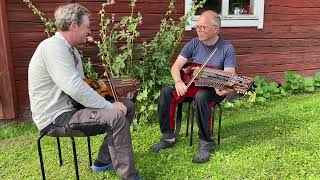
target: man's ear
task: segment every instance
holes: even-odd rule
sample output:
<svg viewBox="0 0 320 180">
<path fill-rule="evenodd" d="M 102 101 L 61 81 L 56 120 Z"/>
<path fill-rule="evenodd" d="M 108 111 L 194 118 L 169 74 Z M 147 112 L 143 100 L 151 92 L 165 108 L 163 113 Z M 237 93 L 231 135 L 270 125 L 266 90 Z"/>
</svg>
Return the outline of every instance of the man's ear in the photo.
<svg viewBox="0 0 320 180">
<path fill-rule="evenodd" d="M 74 22 L 71 22 L 69 26 L 69 30 L 72 31 L 76 30 L 78 26 L 76 22 L 72 21 Z"/>
<path fill-rule="evenodd" d="M 221 28 L 216 28 L 216 31 L 218 35 L 221 31 Z"/>
</svg>

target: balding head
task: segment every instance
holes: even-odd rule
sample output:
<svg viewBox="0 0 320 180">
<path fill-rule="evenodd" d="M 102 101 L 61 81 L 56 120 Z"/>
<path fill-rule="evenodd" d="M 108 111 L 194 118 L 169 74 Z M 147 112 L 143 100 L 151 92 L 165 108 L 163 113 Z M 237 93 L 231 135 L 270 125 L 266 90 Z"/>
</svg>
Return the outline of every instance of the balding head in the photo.
<svg viewBox="0 0 320 180">
<path fill-rule="evenodd" d="M 197 22 L 196 29 L 198 36 L 199 40 L 203 42 L 207 45 L 211 45 L 211 44 L 216 42 L 219 37 L 220 28 L 221 24 L 219 15 L 215 12 L 211 10 L 207 10 L 202 13 L 201 14 Z"/>
<path fill-rule="evenodd" d="M 220 17 L 215 11 L 211 10 L 207 10 L 203 12 L 202 12 L 200 16 L 199 21 L 201 20 L 202 21 L 206 23 L 211 23 L 212 25 L 216 25 L 219 29 L 221 26 L 221 19 Z"/>
</svg>

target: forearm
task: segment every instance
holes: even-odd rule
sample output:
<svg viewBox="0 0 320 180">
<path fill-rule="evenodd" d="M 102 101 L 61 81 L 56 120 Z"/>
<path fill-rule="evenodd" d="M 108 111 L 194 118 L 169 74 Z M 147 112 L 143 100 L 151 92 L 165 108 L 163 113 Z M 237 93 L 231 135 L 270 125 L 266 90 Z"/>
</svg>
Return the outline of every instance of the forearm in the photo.
<svg viewBox="0 0 320 180">
<path fill-rule="evenodd" d="M 175 82 L 176 83 L 182 81 L 179 67 L 178 67 L 174 65 L 175 66 L 172 66 L 171 70 L 171 74 L 173 79 Z"/>
<path fill-rule="evenodd" d="M 181 69 L 187 61 L 187 59 L 182 56 L 179 55 L 172 67 L 171 69 L 171 73 L 172 77 L 175 82 L 175 83 L 180 82 L 182 82 L 180 71 Z"/>
</svg>

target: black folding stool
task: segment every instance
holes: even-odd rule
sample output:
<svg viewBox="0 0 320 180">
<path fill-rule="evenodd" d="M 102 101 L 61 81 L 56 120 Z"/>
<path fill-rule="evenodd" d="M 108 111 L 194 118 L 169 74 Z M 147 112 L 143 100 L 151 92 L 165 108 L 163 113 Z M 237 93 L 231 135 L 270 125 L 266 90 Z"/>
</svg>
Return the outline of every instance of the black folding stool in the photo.
<svg viewBox="0 0 320 180">
<path fill-rule="evenodd" d="M 37 147 L 39 156 L 41 172 L 42 174 L 42 179 L 45 180 L 45 173 L 43 160 L 41 148 L 41 139 L 47 134 L 43 134 L 41 132 L 37 140 Z M 69 137 L 71 138 L 72 148 L 73 150 L 74 164 L 76 176 L 76 179 L 79 180 L 79 176 L 78 165 L 77 157 L 76 146 L 75 142 L 74 137 Z M 58 153 L 59 157 L 59 161 L 60 167 L 61 167 L 63 163 L 62 158 L 61 150 L 60 145 L 60 141 L 59 137 L 56 137 L 57 143 Z M 88 149 L 89 161 L 89 166 L 93 165 L 92 164 L 91 149 L 90 141 L 90 137 L 88 136 L 86 136 L 87 138 Z M 51 136 L 49 137 L 53 137 L 55 136 Z M 80 137 L 84 137 L 85 135 L 83 136 Z"/>
<path fill-rule="evenodd" d="M 190 99 L 178 104 L 177 110 L 176 127 L 176 129 L 175 134 L 177 137 L 181 128 L 182 113 L 182 109 L 183 103 L 188 103 L 187 119 L 187 123 L 186 136 L 187 138 L 189 131 L 189 125 L 190 117 L 191 119 L 191 125 L 190 140 L 190 144 L 188 145 L 192 146 L 193 136 L 194 117 L 195 107 L 192 107 L 192 110 L 191 108 L 193 101 L 192 101 Z M 222 108 L 220 104 L 221 103 L 215 103 L 214 106 L 212 114 L 212 121 L 211 126 L 212 124 L 211 130 L 211 134 L 214 135 L 214 118 L 216 107 L 217 105 L 219 109 L 219 115 L 218 138 L 218 144 L 220 144 L 221 134 L 222 116 Z M 191 117 L 190 116 L 190 109 L 191 111 Z"/>
</svg>

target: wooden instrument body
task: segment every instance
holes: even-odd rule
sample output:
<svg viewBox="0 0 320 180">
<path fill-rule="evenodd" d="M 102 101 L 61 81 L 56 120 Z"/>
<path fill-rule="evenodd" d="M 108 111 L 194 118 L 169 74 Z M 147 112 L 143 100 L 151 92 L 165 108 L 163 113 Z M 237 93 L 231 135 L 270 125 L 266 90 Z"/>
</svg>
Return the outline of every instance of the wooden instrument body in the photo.
<svg viewBox="0 0 320 180">
<path fill-rule="evenodd" d="M 249 90 L 253 83 L 253 79 L 249 77 L 243 76 L 238 76 L 237 74 L 233 73 L 226 72 L 222 70 L 217 69 L 211 66 L 205 66 L 199 74 L 191 85 L 191 86 L 204 87 L 210 87 L 220 89 L 233 89 L 237 92 L 240 93 L 244 93 Z M 200 68 L 201 64 L 194 63 L 192 62 L 187 62 L 181 70 L 181 77 L 184 82 L 187 83 L 197 74 Z"/>
<path fill-rule="evenodd" d="M 134 92 L 140 88 L 140 82 L 136 79 L 132 79 L 128 77 L 122 77 L 118 78 L 112 78 L 112 84 L 116 93 L 118 97 L 126 97 L 126 95 L 130 92 Z M 100 95 L 104 97 L 107 96 L 114 97 L 109 81 L 106 79 L 104 79 L 92 80 L 87 78 L 83 80 Z"/>
</svg>

